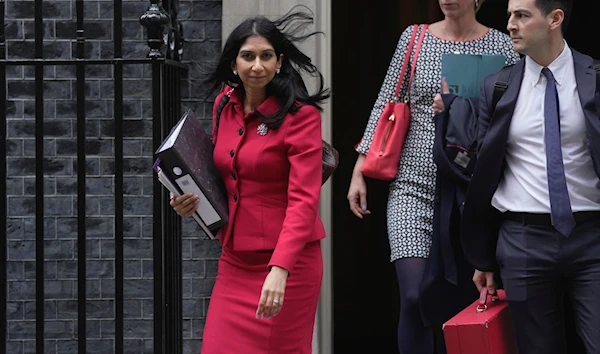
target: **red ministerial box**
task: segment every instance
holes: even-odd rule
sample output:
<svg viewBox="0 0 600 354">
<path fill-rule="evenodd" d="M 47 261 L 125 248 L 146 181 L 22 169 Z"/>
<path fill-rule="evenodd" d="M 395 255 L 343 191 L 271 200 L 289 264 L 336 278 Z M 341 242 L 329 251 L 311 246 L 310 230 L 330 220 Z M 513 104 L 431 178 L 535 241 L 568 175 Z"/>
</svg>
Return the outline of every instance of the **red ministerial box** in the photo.
<svg viewBox="0 0 600 354">
<path fill-rule="evenodd" d="M 445 323 L 443 329 L 447 351 L 448 354 L 518 354 L 511 317 L 504 290 L 498 290 L 498 296 L 490 297 L 484 287 L 482 291 L 482 298 L 470 305 Z"/>
</svg>

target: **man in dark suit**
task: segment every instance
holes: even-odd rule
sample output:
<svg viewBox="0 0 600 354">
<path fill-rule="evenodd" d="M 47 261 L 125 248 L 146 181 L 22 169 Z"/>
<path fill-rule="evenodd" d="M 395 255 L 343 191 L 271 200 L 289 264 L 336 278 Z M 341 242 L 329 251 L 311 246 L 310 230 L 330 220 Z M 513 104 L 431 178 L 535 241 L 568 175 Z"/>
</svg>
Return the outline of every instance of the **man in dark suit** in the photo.
<svg viewBox="0 0 600 354">
<path fill-rule="evenodd" d="M 596 92 L 596 77 L 591 58 L 570 48 L 562 37 L 572 9 L 572 0 L 508 0 L 508 27 L 515 49 L 525 57 L 512 67 L 507 89 L 492 114 L 492 98 L 497 74 L 487 77 L 482 87 L 482 101 L 479 119 L 479 138 L 478 161 L 468 189 L 461 226 L 462 243 L 467 257 L 477 270 L 472 278 L 479 289 L 485 286 L 495 292 L 494 270 L 499 269 L 512 314 L 520 354 L 565 354 L 563 296 L 568 293 L 575 316 L 576 328 L 585 345 L 588 354 L 600 353 L 600 118 L 600 98 Z"/>
</svg>

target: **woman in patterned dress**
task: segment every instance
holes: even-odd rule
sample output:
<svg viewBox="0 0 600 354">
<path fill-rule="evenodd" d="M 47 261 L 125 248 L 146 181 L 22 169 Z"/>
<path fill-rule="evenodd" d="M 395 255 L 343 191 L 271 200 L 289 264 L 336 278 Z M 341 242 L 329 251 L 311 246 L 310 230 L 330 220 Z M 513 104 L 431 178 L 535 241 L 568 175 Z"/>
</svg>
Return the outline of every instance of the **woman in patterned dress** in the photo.
<svg viewBox="0 0 600 354">
<path fill-rule="evenodd" d="M 410 90 L 411 124 L 404 144 L 397 175 L 390 185 L 387 212 L 387 224 L 391 253 L 391 260 L 395 266 L 400 292 L 400 317 L 398 329 L 398 346 L 401 354 L 431 354 L 434 350 L 433 329 L 425 327 L 419 308 L 419 286 L 431 247 L 433 231 L 434 198 L 436 169 L 433 158 L 434 129 L 432 104 L 434 96 L 440 91 L 441 78 L 441 56 L 445 53 L 484 54 L 503 54 L 506 58 L 506 64 L 512 64 L 520 58 L 514 50 L 509 36 L 497 30 L 489 28 L 476 21 L 476 13 L 484 0 L 438 0 L 445 19 L 430 25 L 426 31 L 417 63 L 412 85 L 408 88 L 407 79 L 403 84 L 399 97 L 404 97 L 406 90 Z M 359 154 L 354 169 L 348 193 L 350 209 L 359 218 L 370 213 L 366 204 L 366 185 L 361 169 L 372 140 L 375 128 L 384 106 L 393 96 L 410 38 L 413 26 L 409 26 L 402 34 L 376 101 L 362 139 L 355 149 Z M 419 35 L 424 26 L 419 26 Z"/>
</svg>

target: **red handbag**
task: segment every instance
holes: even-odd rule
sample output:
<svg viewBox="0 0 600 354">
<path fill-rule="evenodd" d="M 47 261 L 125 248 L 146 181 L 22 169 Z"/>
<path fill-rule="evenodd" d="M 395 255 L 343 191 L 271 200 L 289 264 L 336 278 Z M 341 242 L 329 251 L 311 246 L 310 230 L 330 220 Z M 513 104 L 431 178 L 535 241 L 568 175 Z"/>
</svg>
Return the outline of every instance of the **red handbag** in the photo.
<svg viewBox="0 0 600 354">
<path fill-rule="evenodd" d="M 412 35 L 406 53 L 396 89 L 394 96 L 385 106 L 376 127 L 369 151 L 361 168 L 361 171 L 364 176 L 376 179 L 390 181 L 394 179 L 397 173 L 399 161 L 404 141 L 406 137 L 410 123 L 410 102 L 409 92 L 423 38 L 428 26 L 426 23 L 422 28 L 412 62 L 411 74 L 409 79 L 407 91 L 403 101 L 399 101 L 399 94 L 410 58 L 413 46 L 419 25 L 415 24 L 413 28 Z"/>
<path fill-rule="evenodd" d="M 511 315 L 504 290 L 497 290 L 497 296 L 490 296 L 485 286 L 481 292 L 481 298 L 446 322 L 443 327 L 444 337 L 448 354 L 519 354 L 514 334 Z M 488 297 L 492 301 L 487 301 Z"/>
</svg>

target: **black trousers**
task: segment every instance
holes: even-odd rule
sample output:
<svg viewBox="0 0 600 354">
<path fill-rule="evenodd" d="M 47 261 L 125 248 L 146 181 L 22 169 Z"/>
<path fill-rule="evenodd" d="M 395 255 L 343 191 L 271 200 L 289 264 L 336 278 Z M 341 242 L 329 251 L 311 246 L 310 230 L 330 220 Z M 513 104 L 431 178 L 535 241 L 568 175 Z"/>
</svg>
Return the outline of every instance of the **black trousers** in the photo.
<svg viewBox="0 0 600 354">
<path fill-rule="evenodd" d="M 565 294 L 573 313 L 575 328 L 582 340 L 587 354 L 600 354 L 600 219 L 579 223 L 569 238 L 562 235 L 551 226 L 526 225 L 513 221 L 505 221 L 501 224 L 497 248 L 497 255 L 502 280 L 507 296 L 513 319 L 520 354 L 566 354 L 564 303 Z"/>
</svg>

